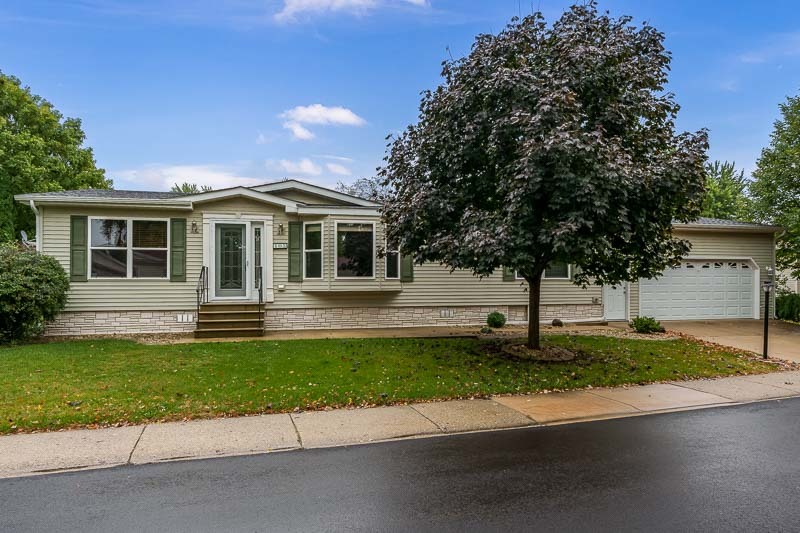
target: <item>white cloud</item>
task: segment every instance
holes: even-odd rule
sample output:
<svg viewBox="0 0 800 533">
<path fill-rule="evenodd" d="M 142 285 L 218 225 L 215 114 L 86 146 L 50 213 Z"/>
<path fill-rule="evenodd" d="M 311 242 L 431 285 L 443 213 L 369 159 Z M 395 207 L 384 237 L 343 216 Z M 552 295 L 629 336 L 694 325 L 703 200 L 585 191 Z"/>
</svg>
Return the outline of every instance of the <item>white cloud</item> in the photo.
<svg viewBox="0 0 800 533">
<path fill-rule="evenodd" d="M 352 110 L 340 106 L 328 107 L 321 104 L 313 104 L 306 106 L 298 106 L 284 112 L 281 116 L 293 122 L 305 124 L 336 125 L 361 126 L 367 123 L 365 120 L 357 115 Z"/>
<path fill-rule="evenodd" d="M 352 173 L 348 168 L 340 164 L 336 163 L 326 163 L 326 167 L 328 171 L 334 174 L 342 176 L 348 176 Z"/>
<path fill-rule="evenodd" d="M 363 126 L 367 122 L 351 110 L 340 106 L 328 107 L 321 104 L 313 104 L 306 106 L 297 106 L 282 113 L 280 117 L 286 120 L 282 127 L 291 131 L 295 139 L 302 140 L 310 140 L 316 136 L 308 129 L 303 124 L 326 125 Z"/>
<path fill-rule="evenodd" d="M 296 176 L 306 176 L 310 175 L 313 176 L 320 175 L 322 171 L 321 167 L 306 157 L 298 161 L 284 160 L 278 161 L 278 166 L 289 175 Z"/>
<path fill-rule="evenodd" d="M 283 127 L 291 131 L 294 138 L 300 140 L 310 140 L 315 137 L 314 133 L 307 129 L 297 122 L 293 121 L 288 121 L 283 124 Z"/>
<path fill-rule="evenodd" d="M 275 140 L 276 136 L 272 133 L 268 134 L 263 134 L 265 133 L 259 131 L 255 143 L 258 145 L 266 145 L 271 143 Z"/>
<path fill-rule="evenodd" d="M 356 15 L 364 15 L 379 7 L 395 5 L 410 5 L 420 7 L 425 7 L 429 5 L 428 0 L 284 0 L 282 9 L 274 15 L 274 19 L 279 22 L 294 22 L 302 15 L 316 15 L 341 12 Z"/>
<path fill-rule="evenodd" d="M 237 186 L 253 186 L 261 183 L 265 180 L 247 176 L 243 176 L 231 168 L 218 165 L 166 165 L 154 164 L 144 166 L 140 168 L 124 170 L 112 173 L 116 184 L 121 188 L 140 190 L 169 190 L 175 183 L 180 184 L 184 182 L 210 186 L 215 189 L 219 189 Z"/>
<path fill-rule="evenodd" d="M 800 32 L 788 33 L 776 34 L 770 37 L 765 44 L 758 48 L 739 55 L 739 60 L 744 63 L 753 64 L 760 64 L 786 57 L 795 57 L 800 56 Z"/>
<path fill-rule="evenodd" d="M 340 156 L 327 154 L 322 154 L 318 155 L 313 156 L 315 157 L 344 162 L 351 163 L 355 160 L 354 159 L 349 157 Z"/>
</svg>

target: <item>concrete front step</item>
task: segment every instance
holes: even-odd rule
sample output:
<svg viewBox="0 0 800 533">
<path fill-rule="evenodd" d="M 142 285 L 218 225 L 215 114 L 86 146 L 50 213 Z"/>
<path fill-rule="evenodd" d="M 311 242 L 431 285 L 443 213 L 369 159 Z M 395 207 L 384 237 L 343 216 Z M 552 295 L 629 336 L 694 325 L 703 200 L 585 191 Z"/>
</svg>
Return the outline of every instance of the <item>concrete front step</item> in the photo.
<svg viewBox="0 0 800 533">
<path fill-rule="evenodd" d="M 259 304 L 248 303 L 209 303 L 201 304 L 200 309 L 200 313 L 209 312 L 214 312 L 218 311 L 222 312 L 243 311 L 259 311 Z"/>
<path fill-rule="evenodd" d="M 263 310 L 260 305 L 247 302 L 220 302 L 202 304 L 198 317 L 197 329 L 195 331 L 195 338 L 221 338 L 262 336 L 264 331 L 264 319 Z"/>
<path fill-rule="evenodd" d="M 219 319 L 209 320 L 201 319 L 197 325 L 197 330 L 222 329 L 263 328 L 263 319 L 259 318 L 245 319 L 232 319 L 226 318 L 224 319 Z"/>
<path fill-rule="evenodd" d="M 247 320 L 261 317 L 261 312 L 257 310 L 253 311 L 200 311 L 199 317 L 200 321 L 227 319 L 240 319 Z"/>
<path fill-rule="evenodd" d="M 227 328 L 205 329 L 199 329 L 195 330 L 195 338 L 225 338 L 248 337 L 259 337 L 264 335 L 264 330 L 261 326 L 256 328 Z"/>
</svg>

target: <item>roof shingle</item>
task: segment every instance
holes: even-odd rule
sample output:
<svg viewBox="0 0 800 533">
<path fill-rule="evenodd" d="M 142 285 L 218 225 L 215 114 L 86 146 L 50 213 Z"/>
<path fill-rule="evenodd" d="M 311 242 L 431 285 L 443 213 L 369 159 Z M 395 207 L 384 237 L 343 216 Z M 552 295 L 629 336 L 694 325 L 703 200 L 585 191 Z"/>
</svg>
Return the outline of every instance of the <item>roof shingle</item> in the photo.
<svg viewBox="0 0 800 533">
<path fill-rule="evenodd" d="M 81 190 L 73 190 L 36 193 L 38 196 L 72 198 L 98 198 L 121 199 L 167 199 L 185 196 L 185 194 L 165 191 L 140 191 L 105 189 L 83 189 Z"/>
</svg>

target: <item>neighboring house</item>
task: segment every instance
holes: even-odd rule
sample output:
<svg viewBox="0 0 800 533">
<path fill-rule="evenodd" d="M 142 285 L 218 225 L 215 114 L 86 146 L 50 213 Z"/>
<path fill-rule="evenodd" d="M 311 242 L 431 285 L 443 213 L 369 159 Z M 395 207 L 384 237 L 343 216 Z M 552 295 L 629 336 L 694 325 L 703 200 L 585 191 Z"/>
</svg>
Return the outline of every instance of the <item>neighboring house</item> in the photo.
<svg viewBox="0 0 800 533">
<path fill-rule="evenodd" d="M 796 293 L 800 293 L 800 280 L 792 276 L 791 270 L 785 270 L 780 272 L 780 276 L 784 282 L 784 288 L 790 292 Z"/>
<path fill-rule="evenodd" d="M 499 309 L 514 323 L 527 320 L 527 296 L 524 283 L 506 270 L 483 279 L 436 264 L 416 265 L 391 250 L 384 254 L 384 235 L 376 203 L 294 180 L 247 188 L 241 187 L 189 195 L 163 192 L 88 190 L 17 195 L 16 200 L 29 206 L 37 213 L 37 249 L 58 259 L 70 275 L 71 287 L 66 310 L 47 329 L 47 333 L 64 335 L 193 331 L 197 325 L 205 336 L 259 334 L 266 330 L 321 328 L 379 327 L 474 324 L 484 323 L 487 313 Z M 676 225 L 675 234 L 691 241 L 693 250 L 679 268 L 669 270 L 662 278 L 618 287 L 577 287 L 571 283 L 572 266 L 556 263 L 547 270 L 542 287 L 542 319 L 572 321 L 626 320 L 639 314 L 664 319 L 758 318 L 763 296 L 759 282 L 774 265 L 774 227 L 701 218 L 697 223 Z"/>
</svg>

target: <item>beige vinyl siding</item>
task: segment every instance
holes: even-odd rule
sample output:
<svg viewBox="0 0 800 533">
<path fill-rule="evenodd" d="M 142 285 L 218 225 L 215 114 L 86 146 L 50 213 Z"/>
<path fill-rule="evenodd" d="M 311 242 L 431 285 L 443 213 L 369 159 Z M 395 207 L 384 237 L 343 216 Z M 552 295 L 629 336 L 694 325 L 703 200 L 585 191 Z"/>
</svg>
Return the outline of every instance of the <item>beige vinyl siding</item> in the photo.
<svg viewBox="0 0 800 533">
<path fill-rule="evenodd" d="M 70 254 L 70 215 L 82 215 L 104 217 L 161 218 L 187 218 L 187 282 L 172 282 L 168 280 L 126 279 L 90 279 L 85 282 L 71 283 L 66 311 L 160 310 L 189 310 L 196 305 L 195 286 L 202 262 L 202 234 L 191 234 L 192 220 L 202 227 L 201 213 L 177 210 L 64 207 L 40 207 L 43 227 L 42 236 L 42 252 L 56 258 L 69 273 Z"/>
<path fill-rule="evenodd" d="M 279 206 L 275 206 L 256 200 L 244 197 L 234 197 L 223 199 L 210 201 L 199 203 L 195 203 L 195 212 L 199 212 L 200 217 L 204 213 L 236 214 L 275 215 L 280 213 L 284 213 L 284 208 Z"/>
<path fill-rule="evenodd" d="M 693 246 L 687 258 L 717 258 L 721 259 L 740 258 L 751 258 L 759 265 L 761 281 L 768 279 L 767 267 L 775 268 L 775 256 L 774 235 L 770 233 L 749 233 L 742 231 L 678 230 L 674 231 L 677 237 L 689 240 Z M 631 284 L 630 310 L 631 316 L 637 316 L 639 311 L 639 295 L 638 284 Z M 763 309 L 764 296 L 763 291 L 759 290 L 760 300 L 760 309 Z"/>
<path fill-rule="evenodd" d="M 634 282 L 629 285 L 629 307 L 630 305 L 629 314 L 630 317 L 635 317 L 639 315 L 640 304 L 639 306 L 640 299 L 639 282 Z"/>
<path fill-rule="evenodd" d="M 81 215 L 110 217 L 187 218 L 187 281 L 120 279 L 106 279 L 72 283 L 67 307 L 68 311 L 153 310 L 191 310 L 196 304 L 196 284 L 203 261 L 203 214 L 273 214 L 273 243 L 288 243 L 288 222 L 293 220 L 322 221 L 324 225 L 324 279 L 294 283 L 288 282 L 288 249 L 272 249 L 274 302 L 267 305 L 273 308 L 407 306 L 527 305 L 528 297 L 524 281 L 503 282 L 500 268 L 491 276 L 481 279 L 466 271 L 450 272 L 447 267 L 434 264 L 414 265 L 414 282 L 401 283 L 397 280 L 384 280 L 385 258 L 376 258 L 376 276 L 374 280 L 334 279 L 334 257 L 335 221 L 376 221 L 376 249 L 384 247 L 382 226 L 372 217 L 344 216 L 310 217 L 301 218 L 286 214 L 283 208 L 240 197 L 197 204 L 193 212 L 183 210 L 73 207 L 41 207 L 43 226 L 43 252 L 57 258 L 65 268 L 69 270 L 70 215 Z M 542 305 L 575 304 L 586 305 L 601 301 L 601 287 L 580 288 L 565 280 L 544 280 L 542 286 Z M 198 233 L 191 233 L 192 222 L 196 222 Z"/>
<path fill-rule="evenodd" d="M 385 280 L 385 258 L 377 258 L 375 279 L 334 279 L 335 259 L 334 246 L 336 221 L 370 222 L 377 219 L 369 217 L 343 216 L 329 216 L 303 219 L 308 222 L 322 222 L 324 235 L 323 256 L 323 279 L 292 283 L 288 283 L 288 250 L 274 250 L 275 307 L 353 307 L 390 305 L 395 306 L 453 306 L 476 305 L 526 305 L 528 300 L 526 285 L 523 281 L 503 282 L 500 268 L 491 276 L 481 279 L 466 271 L 456 271 L 451 274 L 447 267 L 431 263 L 414 267 L 414 281 L 401 283 L 397 280 Z M 592 304 L 601 297 L 601 287 L 583 289 L 566 280 L 544 280 L 542 286 L 542 305 L 567 304 Z M 377 222 L 375 243 L 378 250 L 384 246 L 384 236 L 381 225 Z M 282 236 L 275 234 L 275 242 L 289 242 L 286 233 Z M 285 290 L 277 290 L 277 284 L 285 284 Z"/>
</svg>

